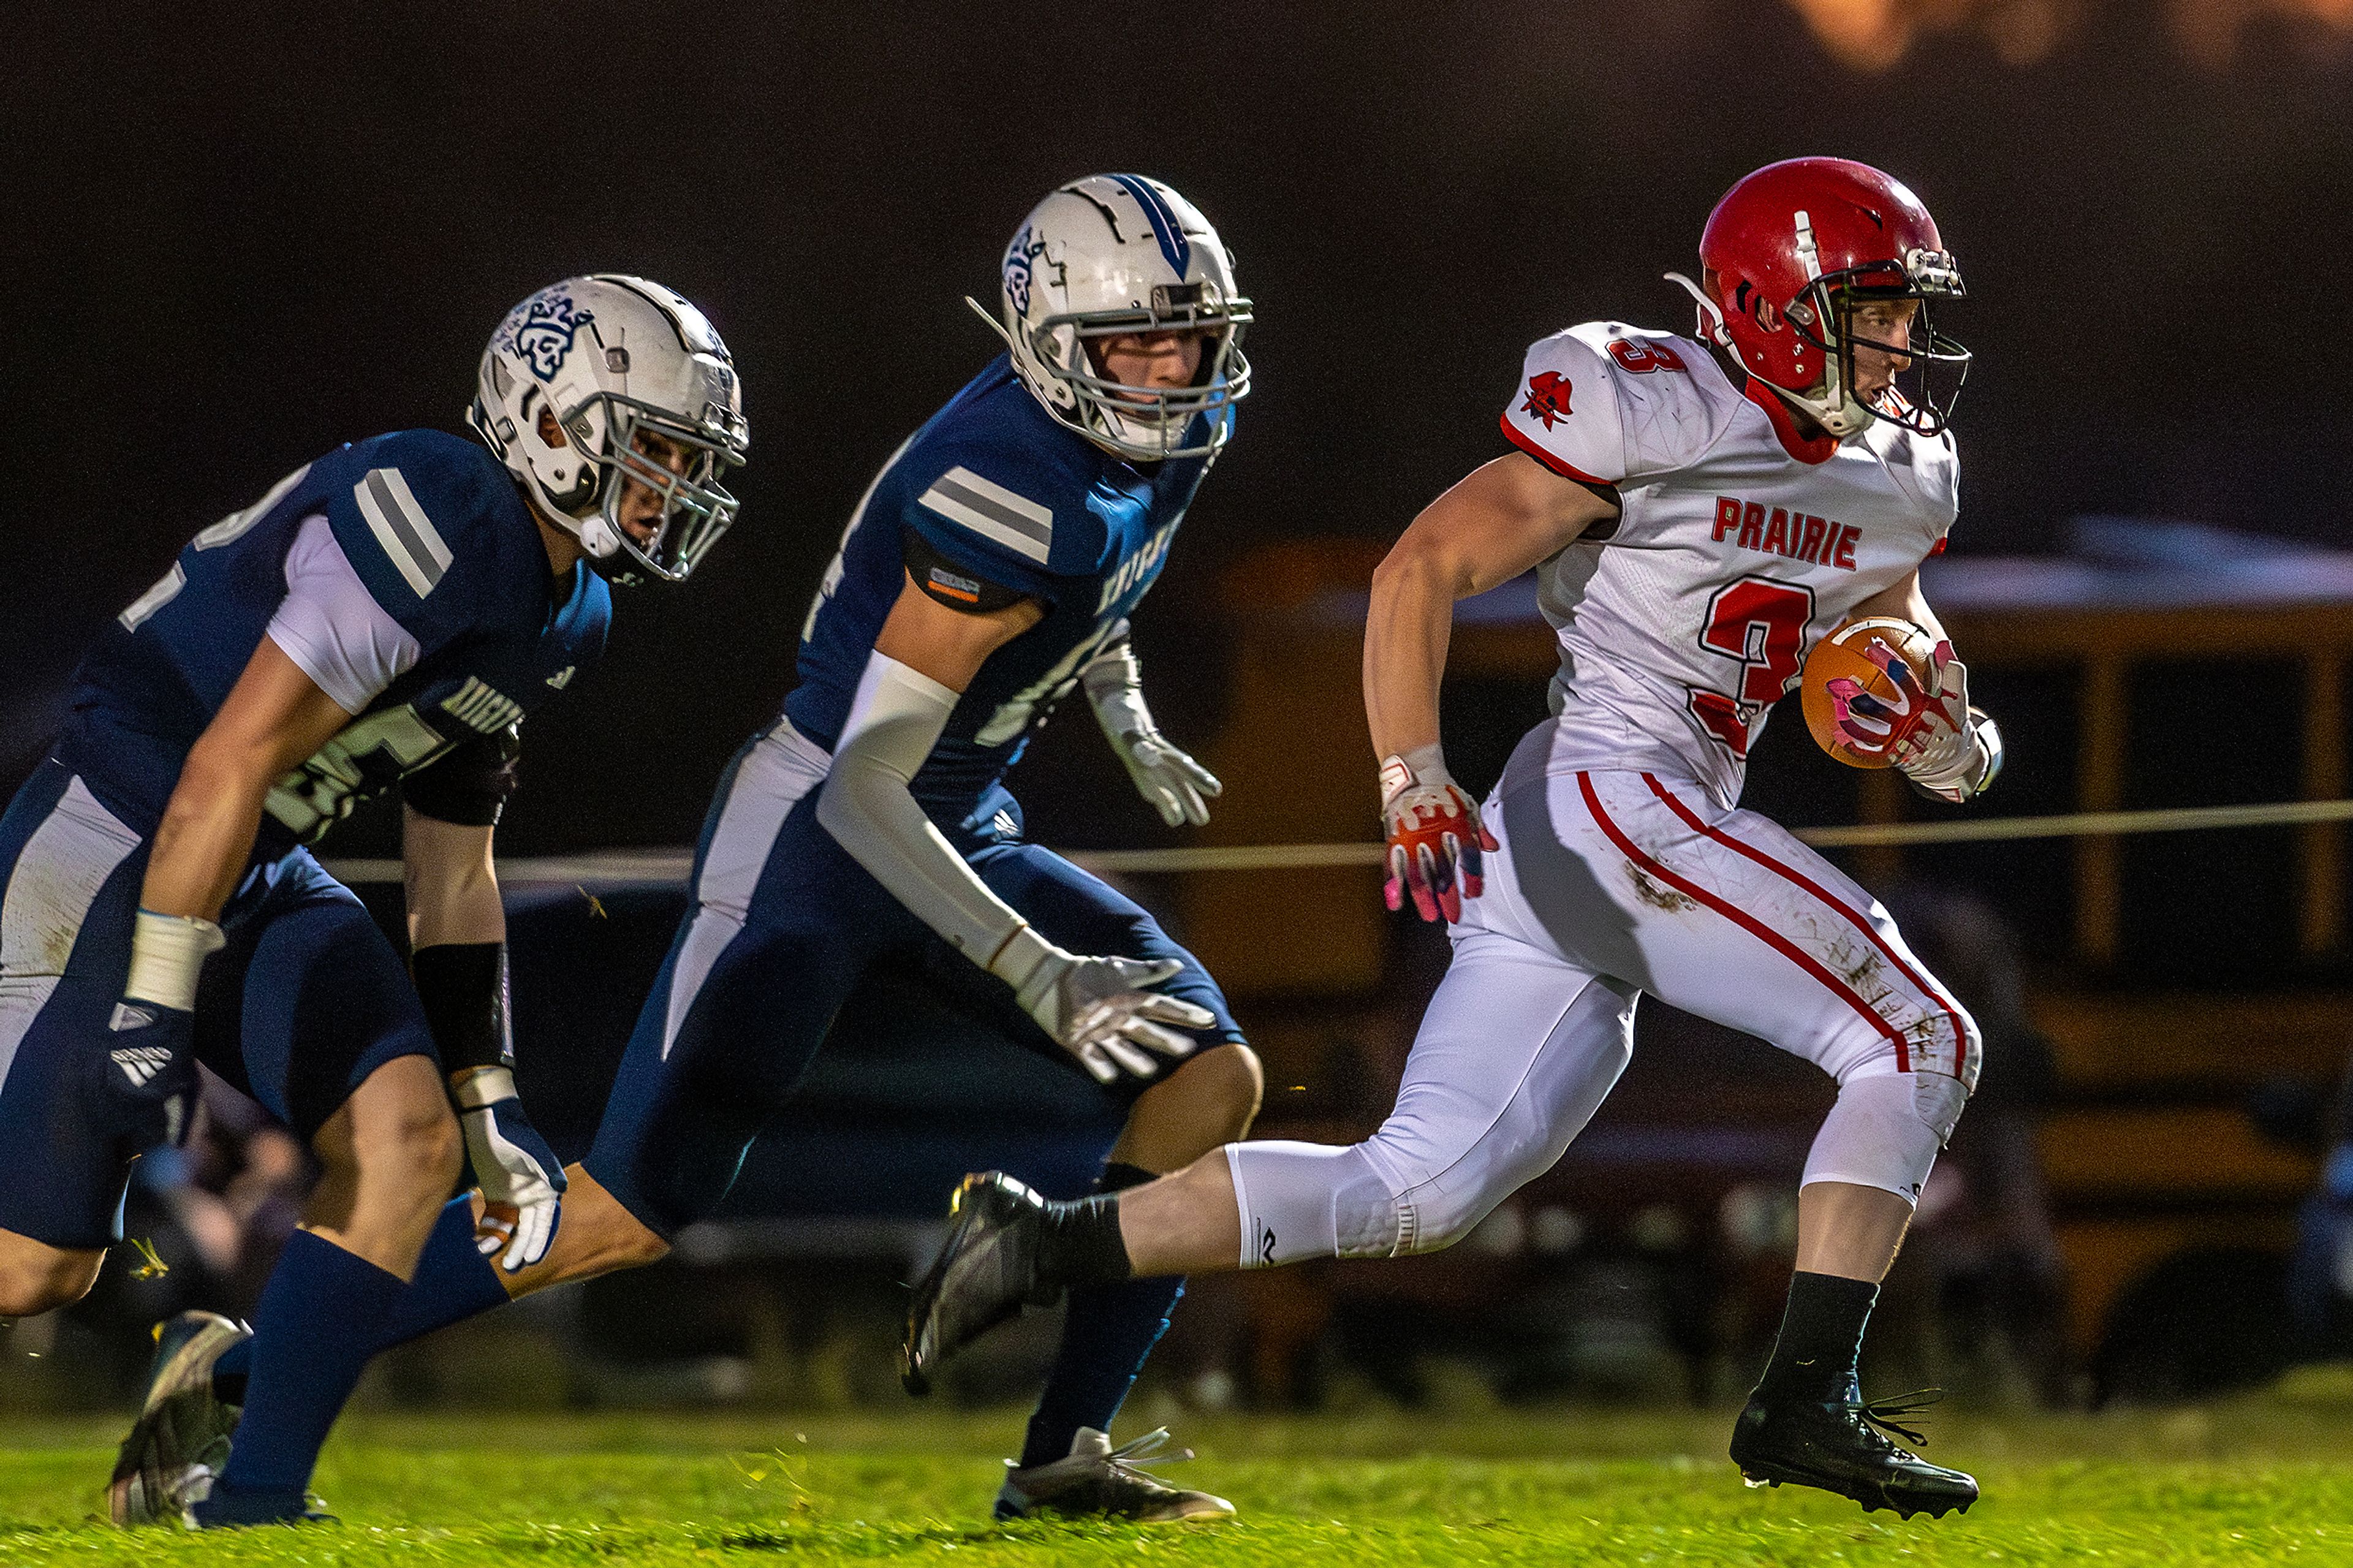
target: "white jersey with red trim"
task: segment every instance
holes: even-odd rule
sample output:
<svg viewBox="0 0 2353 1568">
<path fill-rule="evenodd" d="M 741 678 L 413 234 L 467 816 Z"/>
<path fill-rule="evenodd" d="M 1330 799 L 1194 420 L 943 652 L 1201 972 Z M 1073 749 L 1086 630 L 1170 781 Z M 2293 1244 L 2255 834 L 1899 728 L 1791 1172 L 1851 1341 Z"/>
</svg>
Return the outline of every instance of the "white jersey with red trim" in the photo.
<svg viewBox="0 0 2353 1568">
<path fill-rule="evenodd" d="M 1697 781 L 1727 808 L 1738 801 L 1747 756 L 1775 701 L 1796 687 L 1807 652 L 1866 599 L 1897 583 L 1942 545 L 1957 512 L 1957 457 L 1949 433 L 1928 438 L 1883 420 L 1846 441 L 1800 437 L 1784 404 L 1760 384 L 1736 384 L 1711 352 L 1692 338 L 1596 321 L 1543 339 L 1529 348 L 1521 384 L 1501 422 L 1513 443 L 1565 477 L 1617 489 L 1623 510 L 1539 567 L 1539 605 L 1559 637 L 1563 663 L 1552 685 L 1554 770 L 1649 769 Z"/>
</svg>

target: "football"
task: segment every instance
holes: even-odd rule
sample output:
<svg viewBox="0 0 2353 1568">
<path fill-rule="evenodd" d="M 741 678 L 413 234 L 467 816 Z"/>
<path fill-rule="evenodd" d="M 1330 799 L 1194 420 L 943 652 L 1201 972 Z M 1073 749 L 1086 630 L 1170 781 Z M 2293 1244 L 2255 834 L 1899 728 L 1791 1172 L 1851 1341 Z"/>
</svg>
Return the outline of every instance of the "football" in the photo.
<svg viewBox="0 0 2353 1568">
<path fill-rule="evenodd" d="M 1837 713 L 1828 685 L 1840 676 L 1851 679 L 1871 695 L 1896 702 L 1899 695 L 1883 667 L 1871 657 L 1874 644 L 1903 660 L 1925 690 L 1934 644 L 1923 628 L 1901 618 L 1873 617 L 1847 621 L 1816 645 L 1806 660 L 1801 675 L 1801 701 L 1807 725 L 1817 744 L 1837 761 L 1857 768 L 1876 769 L 1892 765 L 1886 759 L 1858 754 L 1841 742 L 1834 731 Z"/>
</svg>

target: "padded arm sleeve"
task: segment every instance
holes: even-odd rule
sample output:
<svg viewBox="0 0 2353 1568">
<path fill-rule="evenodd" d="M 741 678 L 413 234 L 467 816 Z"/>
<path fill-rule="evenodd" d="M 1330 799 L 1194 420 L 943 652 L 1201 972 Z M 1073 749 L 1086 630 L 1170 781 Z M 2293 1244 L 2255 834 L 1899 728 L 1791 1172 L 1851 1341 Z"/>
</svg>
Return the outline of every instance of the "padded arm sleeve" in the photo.
<svg viewBox="0 0 2353 1568">
<path fill-rule="evenodd" d="M 1044 953 L 1022 916 L 991 892 L 927 817 L 910 792 L 911 781 L 936 745 L 960 694 L 878 651 L 870 656 L 819 797 L 816 813 L 821 826 L 899 901 L 974 963 L 1015 984 L 1031 969 Z"/>
</svg>

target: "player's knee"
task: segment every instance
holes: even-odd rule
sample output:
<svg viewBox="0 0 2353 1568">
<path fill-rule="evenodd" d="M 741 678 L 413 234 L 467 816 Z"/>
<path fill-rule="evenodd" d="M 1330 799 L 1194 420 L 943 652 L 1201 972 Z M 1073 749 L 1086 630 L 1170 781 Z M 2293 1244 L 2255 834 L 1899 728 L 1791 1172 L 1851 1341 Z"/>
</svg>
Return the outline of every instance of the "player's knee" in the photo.
<svg viewBox="0 0 2353 1568">
<path fill-rule="evenodd" d="M 454 1186 L 463 1167 L 463 1140 L 456 1120 L 444 1100 L 406 1109 L 357 1150 L 360 1163 L 365 1173 L 389 1189 L 417 1195 L 417 1201 L 438 1205 Z"/>
<path fill-rule="evenodd" d="M 1396 1196 L 1399 1254 L 1440 1250 L 1469 1236 L 1505 1198 L 1556 1163 L 1575 1128 L 1548 1126 L 1525 1116 L 1517 1100 L 1504 1114 L 1482 1128 L 1461 1124 L 1450 1118 L 1395 1114 L 1366 1146 L 1375 1153 L 1377 1168 L 1400 1173 L 1425 1173 Z"/>
<path fill-rule="evenodd" d="M 0 1320 L 29 1317 L 73 1303 L 90 1292 L 99 1274 L 103 1253 L 67 1252 L 29 1244 L 0 1253 Z"/>
<path fill-rule="evenodd" d="M 1491 1213 L 1524 1182 L 1522 1177 L 1483 1182 L 1474 1188 L 1457 1192 L 1437 1185 L 1408 1192 L 1399 1197 L 1398 1254 L 1431 1253 L 1450 1247 L 1471 1234 Z"/>
<path fill-rule="evenodd" d="M 621 1220 L 610 1227 L 602 1252 L 602 1260 L 609 1269 L 624 1269 L 646 1267 L 662 1260 L 671 1250 L 670 1244 L 659 1234 L 622 1210 Z"/>
<path fill-rule="evenodd" d="M 640 1225 L 629 1228 L 617 1238 L 607 1254 L 612 1269 L 625 1269 L 647 1267 L 662 1260 L 671 1250 L 670 1244 L 656 1233 Z"/>
<path fill-rule="evenodd" d="M 1247 1133 L 1259 1110 L 1263 1094 L 1263 1066 L 1254 1051 L 1245 1044 L 1234 1043 L 1219 1047 L 1199 1058 L 1193 1066 L 1202 1075 L 1198 1091 L 1205 1118 L 1218 1126 L 1218 1142 L 1238 1141 Z"/>
</svg>

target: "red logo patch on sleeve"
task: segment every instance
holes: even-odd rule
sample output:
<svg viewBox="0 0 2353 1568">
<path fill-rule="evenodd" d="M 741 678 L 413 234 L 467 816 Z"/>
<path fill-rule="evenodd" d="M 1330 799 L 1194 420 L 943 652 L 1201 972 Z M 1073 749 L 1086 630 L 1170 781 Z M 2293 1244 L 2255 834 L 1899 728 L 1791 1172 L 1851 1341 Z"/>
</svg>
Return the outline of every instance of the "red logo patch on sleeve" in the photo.
<svg viewBox="0 0 2353 1568">
<path fill-rule="evenodd" d="M 1546 372 L 1533 376 L 1529 381 L 1526 399 L 1520 409 L 1524 414 L 1541 419 L 1547 431 L 1553 428 L 1557 419 L 1569 416 L 1572 413 L 1570 403 L 1572 383 L 1556 373 Z"/>
</svg>

